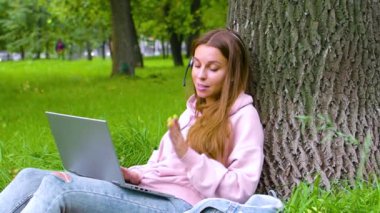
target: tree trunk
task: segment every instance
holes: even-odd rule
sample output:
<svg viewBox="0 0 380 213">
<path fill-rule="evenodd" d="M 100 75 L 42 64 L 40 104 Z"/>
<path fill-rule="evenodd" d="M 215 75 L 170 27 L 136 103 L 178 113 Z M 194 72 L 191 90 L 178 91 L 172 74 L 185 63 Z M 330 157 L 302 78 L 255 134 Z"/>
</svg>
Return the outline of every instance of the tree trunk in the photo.
<svg viewBox="0 0 380 213">
<path fill-rule="evenodd" d="M 87 56 L 87 60 L 91 61 L 93 57 L 92 56 L 92 48 L 90 42 L 86 42 L 86 48 Z"/>
<path fill-rule="evenodd" d="M 24 60 L 25 58 L 25 51 L 24 47 L 21 47 L 20 50 L 20 54 L 21 60 Z"/>
<path fill-rule="evenodd" d="M 110 52 L 111 59 L 112 59 L 114 54 L 113 51 L 113 47 L 112 36 L 110 36 L 108 40 L 108 44 Z"/>
<path fill-rule="evenodd" d="M 201 20 L 200 11 L 201 4 L 201 0 L 193 0 L 191 6 L 191 11 L 190 9 L 191 14 L 193 17 L 193 21 L 191 25 L 193 32 L 187 37 L 186 42 L 186 56 L 189 57 L 191 56 L 191 49 L 193 41 L 193 40 L 199 36 L 200 29 L 202 24 Z"/>
<path fill-rule="evenodd" d="M 164 39 L 161 39 L 162 53 L 163 59 L 166 59 L 167 57 L 167 50 Z"/>
<path fill-rule="evenodd" d="M 170 47 L 172 55 L 174 65 L 177 66 L 183 66 L 183 62 L 181 50 L 182 36 L 178 35 L 173 27 L 169 25 L 168 30 L 167 28 L 168 31 Z M 163 10 L 164 16 L 169 16 L 170 9 L 171 5 L 170 6 L 170 1 L 166 1 L 166 2 L 163 7 Z"/>
<path fill-rule="evenodd" d="M 67 49 L 68 49 L 68 58 L 69 60 L 73 60 L 74 58 L 74 46 L 72 43 L 71 45 L 67 45 L 69 46 L 64 48 Z"/>
<path fill-rule="evenodd" d="M 172 31 L 170 34 L 170 43 L 171 51 L 173 59 L 174 65 L 177 66 L 183 66 L 183 61 L 181 51 L 181 46 L 182 40 L 178 34 Z"/>
<path fill-rule="evenodd" d="M 6 59 L 8 61 L 14 60 L 12 56 L 9 52 L 7 52 Z"/>
<path fill-rule="evenodd" d="M 313 182 L 316 175 L 320 175 L 322 184 L 328 189 L 332 181 L 339 179 L 347 179 L 354 183 L 355 179 L 370 179 L 373 174 L 380 175 L 380 129 L 380 12 L 380 1 L 350 1 L 346 0 L 336 1 L 325 0 L 317 1 L 297 1 L 257 0 L 237 1 L 229 0 L 229 26 L 241 34 L 250 52 L 251 62 L 251 72 L 250 91 L 254 96 L 255 104 L 259 111 L 265 128 L 265 164 L 263 168 L 262 180 L 259 186 L 259 193 L 274 188 L 283 196 L 288 196 L 295 185 L 301 181 Z"/>
<path fill-rule="evenodd" d="M 41 52 L 39 51 L 37 51 L 34 56 L 34 59 L 40 59 L 41 57 Z"/>
<path fill-rule="evenodd" d="M 132 14 L 132 10 L 130 0 L 128 0 L 127 9 L 127 27 L 128 31 L 127 32 L 127 39 L 130 43 L 133 49 L 132 48 L 132 52 L 134 60 L 134 66 L 137 67 L 143 67 L 143 59 L 142 54 L 140 50 L 138 38 L 136 29 L 133 18 Z"/>
<path fill-rule="evenodd" d="M 50 56 L 49 51 L 50 45 L 48 41 L 45 43 L 45 49 L 46 59 L 50 59 Z"/>
<path fill-rule="evenodd" d="M 143 66 L 142 57 L 138 44 L 136 32 L 133 21 L 131 11 L 130 0 L 124 0 L 120 1 L 116 0 L 110 0 L 112 15 L 112 56 L 113 66 L 111 76 L 122 72 L 132 76 L 134 76 L 134 66 Z"/>
<path fill-rule="evenodd" d="M 102 59 L 106 59 L 106 41 L 103 41 L 101 47 L 101 53 Z"/>
</svg>

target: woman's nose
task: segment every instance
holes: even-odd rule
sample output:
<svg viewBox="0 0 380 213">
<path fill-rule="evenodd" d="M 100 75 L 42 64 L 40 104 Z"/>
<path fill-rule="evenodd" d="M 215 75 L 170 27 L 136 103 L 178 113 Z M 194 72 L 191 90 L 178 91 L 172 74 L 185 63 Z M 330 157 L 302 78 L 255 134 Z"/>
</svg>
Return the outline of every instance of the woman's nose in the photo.
<svg viewBox="0 0 380 213">
<path fill-rule="evenodd" d="M 198 70 L 198 74 L 197 77 L 201 79 L 205 79 L 207 75 L 206 70 L 205 68 L 201 68 Z"/>
</svg>

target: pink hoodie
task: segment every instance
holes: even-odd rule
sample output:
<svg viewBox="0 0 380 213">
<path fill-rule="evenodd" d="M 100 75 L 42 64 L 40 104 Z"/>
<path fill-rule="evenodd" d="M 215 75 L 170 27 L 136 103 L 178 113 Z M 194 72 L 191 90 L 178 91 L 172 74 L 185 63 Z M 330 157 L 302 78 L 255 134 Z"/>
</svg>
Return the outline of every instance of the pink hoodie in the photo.
<svg viewBox="0 0 380 213">
<path fill-rule="evenodd" d="M 154 151 L 147 164 L 131 167 L 130 169 L 139 173 L 142 178 L 140 186 L 152 189 L 161 192 L 173 195 L 184 200 L 193 205 L 203 199 L 212 197 L 223 198 L 238 202 L 243 203 L 255 192 L 260 176 L 264 157 L 263 152 L 263 131 L 259 116 L 252 104 L 252 97 L 242 93 L 235 102 L 230 113 L 230 119 L 233 129 L 233 139 L 232 150 L 227 160 L 227 167 L 215 160 L 209 158 L 204 154 L 200 154 L 190 148 L 182 159 L 178 158 L 173 148 L 168 132 L 162 138 L 159 149 Z M 195 121 L 195 104 L 196 100 L 193 95 L 187 102 L 187 108 L 182 114 L 179 119 L 182 134 L 186 138 L 189 129 Z"/>
</svg>

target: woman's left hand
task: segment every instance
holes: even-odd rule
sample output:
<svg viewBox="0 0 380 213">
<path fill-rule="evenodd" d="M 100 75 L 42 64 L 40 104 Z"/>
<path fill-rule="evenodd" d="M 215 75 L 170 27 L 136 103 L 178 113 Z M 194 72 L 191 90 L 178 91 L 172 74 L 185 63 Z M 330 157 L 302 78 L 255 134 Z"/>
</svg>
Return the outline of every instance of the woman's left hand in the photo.
<svg viewBox="0 0 380 213">
<path fill-rule="evenodd" d="M 132 184 L 137 185 L 139 185 L 141 182 L 141 178 L 139 174 L 135 172 L 130 170 L 130 169 L 123 167 L 121 167 L 121 170 L 123 174 L 125 181 Z"/>
<path fill-rule="evenodd" d="M 187 142 L 185 140 L 181 133 L 179 124 L 177 118 L 174 118 L 169 126 L 169 135 L 173 145 L 175 151 L 178 157 L 181 158 L 185 155 L 189 147 Z"/>
</svg>

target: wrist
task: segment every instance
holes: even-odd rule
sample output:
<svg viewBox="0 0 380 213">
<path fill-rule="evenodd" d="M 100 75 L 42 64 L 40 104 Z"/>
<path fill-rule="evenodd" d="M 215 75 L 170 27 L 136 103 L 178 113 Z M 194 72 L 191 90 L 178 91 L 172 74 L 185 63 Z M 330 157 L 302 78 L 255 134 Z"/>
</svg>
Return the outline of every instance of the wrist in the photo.
<svg viewBox="0 0 380 213">
<path fill-rule="evenodd" d="M 188 147 L 185 147 L 185 148 L 181 150 L 178 154 L 178 157 L 181 159 L 185 156 L 188 150 Z"/>
</svg>

